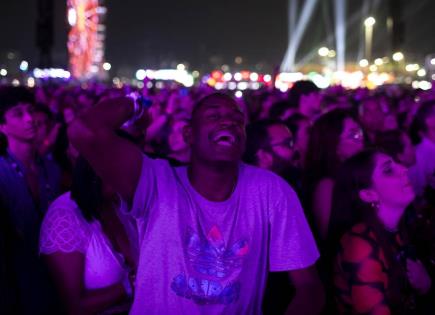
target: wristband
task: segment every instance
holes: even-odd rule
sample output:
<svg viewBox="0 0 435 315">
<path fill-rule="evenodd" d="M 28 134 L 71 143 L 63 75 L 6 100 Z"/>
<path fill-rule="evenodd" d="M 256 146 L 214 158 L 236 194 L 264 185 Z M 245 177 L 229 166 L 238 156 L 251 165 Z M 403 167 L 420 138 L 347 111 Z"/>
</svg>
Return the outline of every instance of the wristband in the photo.
<svg viewBox="0 0 435 315">
<path fill-rule="evenodd" d="M 130 126 L 135 122 L 140 119 L 145 112 L 147 108 L 148 108 L 152 105 L 152 101 L 150 99 L 146 98 L 145 98 L 138 93 L 136 92 L 132 92 L 127 95 L 127 97 L 133 100 L 134 106 L 133 114 L 131 118 L 126 122 L 123 125 L 123 127 L 127 127 Z"/>
</svg>

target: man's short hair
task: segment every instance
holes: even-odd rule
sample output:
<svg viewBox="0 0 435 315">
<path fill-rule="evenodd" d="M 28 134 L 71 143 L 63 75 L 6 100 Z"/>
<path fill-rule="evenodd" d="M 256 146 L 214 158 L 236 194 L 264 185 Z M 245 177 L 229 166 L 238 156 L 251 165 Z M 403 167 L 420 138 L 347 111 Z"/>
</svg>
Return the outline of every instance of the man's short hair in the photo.
<svg viewBox="0 0 435 315">
<path fill-rule="evenodd" d="M 235 102 L 234 98 L 226 94 L 220 92 L 216 92 L 205 96 L 198 101 L 193 108 L 192 114 L 191 116 L 192 120 L 202 106 L 206 105 L 208 102 L 214 99 L 219 99 L 232 102 Z"/>
<path fill-rule="evenodd" d="M 0 123 L 4 123 L 5 113 L 11 108 L 16 106 L 21 103 L 34 104 L 35 100 L 34 95 L 30 90 L 24 87 L 18 87 L 6 86 L 0 88 Z"/>
<path fill-rule="evenodd" d="M 290 90 L 289 98 L 290 102 L 294 103 L 295 104 L 300 105 L 300 100 L 303 95 L 307 95 L 313 93 L 318 92 L 321 90 L 311 81 L 306 80 L 302 80 L 294 83 L 293 87 Z"/>
<path fill-rule="evenodd" d="M 243 161 L 246 163 L 255 165 L 257 162 L 257 152 L 261 149 L 265 149 L 270 146 L 269 133 L 268 129 L 272 126 L 279 125 L 285 126 L 285 123 L 279 120 L 271 119 L 267 119 L 254 122 L 248 125 L 246 129 L 247 137 L 246 144 L 246 148 L 245 152 L 243 156 Z"/>
</svg>

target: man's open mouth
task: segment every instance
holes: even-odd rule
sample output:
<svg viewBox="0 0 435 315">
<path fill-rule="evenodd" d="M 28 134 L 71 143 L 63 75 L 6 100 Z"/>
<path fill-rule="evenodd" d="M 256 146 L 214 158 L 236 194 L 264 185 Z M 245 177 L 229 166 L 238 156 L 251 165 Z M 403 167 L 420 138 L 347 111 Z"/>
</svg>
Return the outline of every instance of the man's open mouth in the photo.
<svg viewBox="0 0 435 315">
<path fill-rule="evenodd" d="M 217 132 L 216 132 L 211 138 L 213 142 L 219 145 L 229 147 L 235 145 L 237 141 L 237 136 L 232 132 L 228 130 L 221 130 Z"/>
</svg>

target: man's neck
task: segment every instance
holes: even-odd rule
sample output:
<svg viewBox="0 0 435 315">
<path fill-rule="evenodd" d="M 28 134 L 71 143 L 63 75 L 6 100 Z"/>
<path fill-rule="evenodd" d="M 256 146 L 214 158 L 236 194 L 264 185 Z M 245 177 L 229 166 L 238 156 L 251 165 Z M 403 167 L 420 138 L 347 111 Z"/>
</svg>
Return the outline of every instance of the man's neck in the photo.
<svg viewBox="0 0 435 315">
<path fill-rule="evenodd" d="M 184 150 L 182 151 L 177 151 L 172 153 L 168 155 L 169 157 L 174 159 L 180 162 L 184 163 L 188 163 L 190 159 L 190 150 Z"/>
<path fill-rule="evenodd" d="M 35 146 L 31 143 L 26 142 L 18 141 L 14 139 L 8 139 L 8 148 L 11 153 L 26 167 L 30 167 L 35 161 L 36 153 Z"/>
<path fill-rule="evenodd" d="M 213 165 L 192 161 L 191 165 L 188 168 L 188 177 L 191 184 L 197 192 L 207 199 L 211 201 L 219 202 L 227 200 L 231 196 L 235 189 L 238 179 L 239 163 L 225 163 Z"/>
</svg>

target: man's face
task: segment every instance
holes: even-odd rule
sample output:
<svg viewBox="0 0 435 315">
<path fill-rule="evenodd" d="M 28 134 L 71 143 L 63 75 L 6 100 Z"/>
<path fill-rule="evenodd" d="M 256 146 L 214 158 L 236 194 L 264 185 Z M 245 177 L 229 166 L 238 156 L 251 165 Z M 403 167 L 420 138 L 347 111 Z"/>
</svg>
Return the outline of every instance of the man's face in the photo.
<svg viewBox="0 0 435 315">
<path fill-rule="evenodd" d="M 11 108 L 5 112 L 4 117 L 4 122 L 0 124 L 0 131 L 4 133 L 9 140 L 14 139 L 21 141 L 33 141 L 36 136 L 36 128 L 34 119 L 33 114 L 33 105 L 25 103 L 19 103 L 19 104 Z"/>
<path fill-rule="evenodd" d="M 245 148 L 246 139 L 245 128 L 245 117 L 236 102 L 231 99 L 220 96 L 213 96 L 200 106 L 194 114 L 191 122 L 184 130 L 184 135 L 187 143 L 191 144 L 192 156 L 204 161 L 211 162 L 239 162 Z"/>
<path fill-rule="evenodd" d="M 286 169 L 292 165 L 294 154 L 294 140 L 291 132 L 285 125 L 277 124 L 278 125 L 273 125 L 268 128 L 269 143 L 270 151 L 273 157 L 272 168 L 276 171 L 278 171 Z"/>
<path fill-rule="evenodd" d="M 383 130 L 384 126 L 385 115 L 381 108 L 380 104 L 374 100 L 369 100 L 362 104 L 360 110 L 360 120 L 366 130 L 374 132 Z"/>
<path fill-rule="evenodd" d="M 316 92 L 310 92 L 312 93 L 302 95 L 300 101 L 300 111 L 305 115 L 311 118 L 321 112 L 321 101 L 322 97 L 320 93 Z"/>
</svg>

